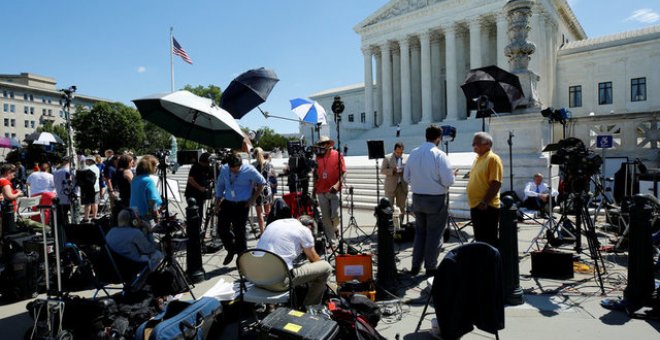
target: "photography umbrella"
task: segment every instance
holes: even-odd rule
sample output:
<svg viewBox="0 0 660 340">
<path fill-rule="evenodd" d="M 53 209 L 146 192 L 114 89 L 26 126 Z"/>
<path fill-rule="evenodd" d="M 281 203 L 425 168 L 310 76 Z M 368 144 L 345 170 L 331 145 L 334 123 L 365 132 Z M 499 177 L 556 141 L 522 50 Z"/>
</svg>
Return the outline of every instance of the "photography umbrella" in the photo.
<svg viewBox="0 0 660 340">
<path fill-rule="evenodd" d="M 325 126 L 327 123 L 327 115 L 325 109 L 317 102 L 309 99 L 303 98 L 296 98 L 290 100 L 291 106 L 291 110 L 299 117 L 301 121 L 314 125 L 320 124 Z"/>
<path fill-rule="evenodd" d="M 480 68 L 469 70 L 464 83 L 461 87 L 467 100 L 467 106 L 468 110 L 478 110 L 477 103 L 474 99 L 485 96 L 492 102 L 492 109 L 496 112 L 511 112 L 524 98 L 522 87 L 518 76 L 494 66 L 488 66 Z"/>
<path fill-rule="evenodd" d="M 0 137 L 0 148 L 8 148 L 12 149 L 19 148 L 20 146 L 20 142 L 18 142 L 15 138 L 5 137 Z"/>
<path fill-rule="evenodd" d="M 171 93 L 157 94 L 133 100 L 142 118 L 162 128 L 177 137 L 183 138 L 216 148 L 240 148 L 243 141 L 243 133 L 234 118 L 227 112 L 214 104 L 211 99 L 200 97 L 190 92 L 182 90 Z"/>
<path fill-rule="evenodd" d="M 249 70 L 236 77 L 223 92 L 221 99 L 220 107 L 230 113 L 235 119 L 239 119 L 265 101 L 279 79 L 273 70 L 268 69 L 261 67 L 261 68 Z"/>
<path fill-rule="evenodd" d="M 41 145 L 60 144 L 64 144 L 63 140 L 55 134 L 48 132 L 35 132 L 25 137 L 26 142 L 36 145 Z"/>
</svg>

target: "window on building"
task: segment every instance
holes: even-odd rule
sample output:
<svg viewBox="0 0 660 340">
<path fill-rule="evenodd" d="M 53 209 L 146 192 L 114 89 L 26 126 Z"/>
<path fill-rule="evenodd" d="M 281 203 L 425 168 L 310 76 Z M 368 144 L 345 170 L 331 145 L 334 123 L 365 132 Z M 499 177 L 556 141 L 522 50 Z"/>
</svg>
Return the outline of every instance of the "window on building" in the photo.
<svg viewBox="0 0 660 340">
<path fill-rule="evenodd" d="M 15 127 L 15 119 L 10 119 L 10 125 L 11 127 Z"/>
<path fill-rule="evenodd" d="M 63 101 L 60 97 L 59 101 L 59 105 L 62 106 L 63 105 Z"/>
<path fill-rule="evenodd" d="M 644 77 L 642 78 L 637 78 L 631 79 L 631 100 L 632 102 L 641 101 L 646 101 L 647 97 L 646 92 L 646 78 Z"/>
<path fill-rule="evenodd" d="M 13 99 L 14 97 L 14 93 L 12 90 L 10 93 L 9 91 L 10 97 L 11 98 Z"/>
<path fill-rule="evenodd" d="M 9 119 L 5 118 L 4 121 L 4 126 L 7 127 L 9 126 Z"/>
<path fill-rule="evenodd" d="M 64 111 L 60 110 L 59 112 L 59 116 L 62 118 L 64 118 Z"/>
<path fill-rule="evenodd" d="M 34 107 L 30 107 L 30 114 L 34 115 Z"/>
<path fill-rule="evenodd" d="M 35 121 L 30 121 L 30 126 L 31 128 L 35 128 Z"/>
<path fill-rule="evenodd" d="M 40 98 L 42 99 L 42 103 L 46 103 L 46 98 L 44 97 Z"/>
<path fill-rule="evenodd" d="M 612 104 L 613 102 L 613 95 L 612 82 L 602 82 L 604 83 L 599 83 L 599 105 L 605 105 Z"/>
<path fill-rule="evenodd" d="M 25 134 L 24 139 L 27 139 L 29 135 L 30 134 Z"/>
<path fill-rule="evenodd" d="M 43 109 L 42 110 L 42 115 L 46 115 L 47 111 L 45 108 Z"/>
<path fill-rule="evenodd" d="M 34 97 L 31 93 L 29 96 L 30 99 L 29 100 L 33 102 L 34 101 Z"/>
<path fill-rule="evenodd" d="M 15 113 L 15 104 L 10 104 L 10 112 Z"/>
<path fill-rule="evenodd" d="M 360 122 L 362 123 L 366 123 L 366 113 L 364 112 L 363 111 L 360 115 Z"/>
<path fill-rule="evenodd" d="M 348 117 L 348 122 L 354 122 L 354 114 L 349 114 Z"/>
<path fill-rule="evenodd" d="M 28 99 L 29 98 L 27 93 L 24 93 L 24 101 L 27 101 Z"/>
<path fill-rule="evenodd" d="M 51 98 L 48 98 L 48 104 L 51 104 L 52 102 Z"/>
<path fill-rule="evenodd" d="M 581 85 L 576 85 L 578 86 L 570 86 L 569 89 L 569 107 L 581 107 L 582 105 L 582 90 Z"/>
<path fill-rule="evenodd" d="M 27 128 L 29 127 L 29 122 L 27 119 L 24 123 L 24 127 Z"/>
<path fill-rule="evenodd" d="M 10 138 L 10 134 L 9 133 L 5 133 L 5 137 Z"/>
<path fill-rule="evenodd" d="M 24 113 L 27 114 L 29 113 L 29 107 L 28 106 L 24 106 Z"/>
<path fill-rule="evenodd" d="M 5 103 L 3 105 L 3 112 L 8 112 L 9 110 L 9 104 Z"/>
<path fill-rule="evenodd" d="M 48 109 L 48 116 L 52 116 L 52 109 Z"/>
<path fill-rule="evenodd" d="M 16 134 L 15 133 L 11 133 L 11 137 L 14 138 L 16 138 Z"/>
<path fill-rule="evenodd" d="M 8 92 L 5 90 L 3 90 L 3 97 L 7 98 L 8 96 Z"/>
</svg>

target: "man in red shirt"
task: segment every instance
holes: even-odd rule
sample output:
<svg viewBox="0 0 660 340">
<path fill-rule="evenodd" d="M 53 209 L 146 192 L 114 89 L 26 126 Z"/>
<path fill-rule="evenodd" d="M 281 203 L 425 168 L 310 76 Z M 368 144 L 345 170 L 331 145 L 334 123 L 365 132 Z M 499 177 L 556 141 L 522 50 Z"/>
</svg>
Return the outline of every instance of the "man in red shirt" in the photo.
<svg viewBox="0 0 660 340">
<path fill-rule="evenodd" d="M 317 168 L 314 174 L 315 184 L 314 193 L 317 197 L 322 216 L 322 220 L 325 233 L 328 240 L 332 246 L 336 246 L 339 221 L 339 193 L 345 179 L 346 167 L 344 160 L 338 151 L 333 149 L 334 141 L 325 136 L 321 136 L 317 145 L 317 155 L 316 160 L 317 164 Z"/>
</svg>

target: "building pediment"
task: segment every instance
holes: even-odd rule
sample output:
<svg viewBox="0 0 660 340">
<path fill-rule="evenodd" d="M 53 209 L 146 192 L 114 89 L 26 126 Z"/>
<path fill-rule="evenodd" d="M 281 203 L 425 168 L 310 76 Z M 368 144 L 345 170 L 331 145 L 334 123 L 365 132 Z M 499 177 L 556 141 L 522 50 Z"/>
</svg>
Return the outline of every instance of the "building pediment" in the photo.
<svg viewBox="0 0 660 340">
<path fill-rule="evenodd" d="M 402 16 L 422 9 L 437 3 L 448 1 L 457 1 L 455 0 L 398 0 L 394 1 L 391 1 L 379 10 L 359 24 L 358 27 L 365 27 L 389 20 L 393 18 Z"/>
</svg>

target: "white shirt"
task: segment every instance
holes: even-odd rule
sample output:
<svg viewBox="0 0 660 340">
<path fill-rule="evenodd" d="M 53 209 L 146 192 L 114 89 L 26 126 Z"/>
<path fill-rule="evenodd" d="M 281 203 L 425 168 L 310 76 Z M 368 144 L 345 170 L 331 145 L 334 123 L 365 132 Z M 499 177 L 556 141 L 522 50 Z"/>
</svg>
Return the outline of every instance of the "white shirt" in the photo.
<svg viewBox="0 0 660 340">
<path fill-rule="evenodd" d="M 426 142 L 411 152 L 408 158 L 407 163 L 404 169 L 404 180 L 409 183 L 414 194 L 437 195 L 446 194 L 455 180 L 451 164 L 447 155 L 434 144 L 430 142 Z"/>
<path fill-rule="evenodd" d="M 538 197 L 540 193 L 541 194 L 546 194 L 550 191 L 546 183 L 541 183 L 541 184 L 537 186 L 534 181 L 531 181 L 526 184 L 524 191 L 524 197 L 523 201 L 530 197 Z M 553 188 L 552 191 L 552 197 L 557 197 L 559 193 L 558 192 L 558 191 Z"/>
<path fill-rule="evenodd" d="M 30 187 L 30 195 L 34 195 L 39 194 L 45 192 L 55 192 L 55 186 L 54 182 L 53 175 L 47 172 L 37 171 L 39 172 L 33 172 L 27 179 L 27 183 Z"/>
<path fill-rule="evenodd" d="M 86 165 L 84 169 L 87 170 L 91 170 L 96 176 L 96 180 L 94 186 L 94 191 L 96 192 L 100 192 L 100 184 L 99 180 L 100 176 L 100 171 L 96 164 L 91 164 L 93 165 Z"/>
<path fill-rule="evenodd" d="M 314 247 L 314 239 L 311 230 L 303 225 L 296 219 L 283 219 L 277 220 L 268 225 L 258 242 L 256 248 L 270 251 L 282 257 L 287 264 L 288 268 L 292 270 L 294 260 L 302 253 L 304 248 Z"/>
</svg>

